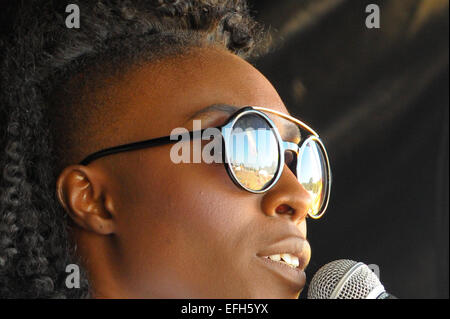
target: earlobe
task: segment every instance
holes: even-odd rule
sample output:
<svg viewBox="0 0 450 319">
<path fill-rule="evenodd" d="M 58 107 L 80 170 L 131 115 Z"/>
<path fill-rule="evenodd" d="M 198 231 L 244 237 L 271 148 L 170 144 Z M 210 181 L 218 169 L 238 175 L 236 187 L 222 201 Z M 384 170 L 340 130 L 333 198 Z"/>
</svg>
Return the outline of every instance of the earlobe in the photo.
<svg viewBox="0 0 450 319">
<path fill-rule="evenodd" d="M 79 226 L 89 231 L 97 233 L 101 235 L 107 235 L 114 232 L 113 205 L 110 198 L 108 200 L 101 179 L 97 177 L 94 171 L 85 166 L 77 165 L 73 165 L 64 169 L 57 181 L 57 195 L 60 202 L 73 221 Z"/>
</svg>

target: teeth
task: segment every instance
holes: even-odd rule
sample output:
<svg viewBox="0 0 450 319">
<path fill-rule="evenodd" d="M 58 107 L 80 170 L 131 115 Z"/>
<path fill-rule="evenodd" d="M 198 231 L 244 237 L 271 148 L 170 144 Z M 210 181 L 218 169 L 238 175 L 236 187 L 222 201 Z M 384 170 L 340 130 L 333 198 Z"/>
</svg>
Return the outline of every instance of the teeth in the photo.
<svg viewBox="0 0 450 319">
<path fill-rule="evenodd" d="M 291 264 L 291 255 L 289 254 L 281 254 L 281 257 L 286 263 Z"/>
<path fill-rule="evenodd" d="M 299 258 L 295 256 L 288 253 L 284 253 L 282 254 L 278 254 L 267 256 L 265 257 L 267 258 L 274 261 L 278 261 L 289 265 L 290 266 L 294 268 L 297 268 L 299 265 Z"/>
<path fill-rule="evenodd" d="M 299 258 L 295 256 L 292 256 L 291 259 L 291 263 L 296 269 L 299 265 Z"/>
<path fill-rule="evenodd" d="M 269 259 L 276 261 L 280 261 L 281 258 L 279 254 L 275 254 L 277 255 L 273 255 L 269 256 Z"/>
</svg>

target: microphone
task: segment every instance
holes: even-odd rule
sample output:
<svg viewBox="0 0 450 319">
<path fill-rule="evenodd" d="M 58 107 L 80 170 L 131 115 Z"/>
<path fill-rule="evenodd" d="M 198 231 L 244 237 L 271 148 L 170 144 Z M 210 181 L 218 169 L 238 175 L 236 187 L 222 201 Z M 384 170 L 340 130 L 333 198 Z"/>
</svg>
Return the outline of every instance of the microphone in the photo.
<svg viewBox="0 0 450 319">
<path fill-rule="evenodd" d="M 397 299 L 396 297 L 386 292 L 384 287 L 378 278 L 368 266 L 363 263 L 345 259 L 341 259 L 329 263 L 321 267 L 316 273 L 312 279 L 308 291 L 308 299 Z"/>
</svg>

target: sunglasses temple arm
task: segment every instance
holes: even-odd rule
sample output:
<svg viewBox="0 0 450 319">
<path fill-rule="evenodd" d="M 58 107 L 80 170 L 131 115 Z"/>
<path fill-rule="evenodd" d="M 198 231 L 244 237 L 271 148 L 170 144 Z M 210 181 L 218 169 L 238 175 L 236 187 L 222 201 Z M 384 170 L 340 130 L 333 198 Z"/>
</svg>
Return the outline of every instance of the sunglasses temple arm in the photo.
<svg viewBox="0 0 450 319">
<path fill-rule="evenodd" d="M 202 130 L 192 131 L 185 133 L 177 134 L 179 139 L 173 139 L 174 135 L 147 140 L 126 144 L 104 149 L 97 152 L 93 153 L 82 160 L 79 164 L 82 165 L 87 165 L 93 161 L 97 159 L 105 156 L 119 153 L 147 148 L 176 143 L 183 140 L 185 135 L 189 133 L 189 140 L 198 138 L 202 138 L 203 133 L 207 129 L 200 129 Z M 222 126 L 214 128 L 220 130 L 221 130 Z"/>
</svg>

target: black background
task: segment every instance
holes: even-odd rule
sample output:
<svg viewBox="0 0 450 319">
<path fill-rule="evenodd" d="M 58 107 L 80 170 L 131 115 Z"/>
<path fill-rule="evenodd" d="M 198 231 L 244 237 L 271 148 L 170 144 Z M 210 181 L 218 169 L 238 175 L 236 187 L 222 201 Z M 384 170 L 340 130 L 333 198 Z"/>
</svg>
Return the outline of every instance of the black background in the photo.
<svg viewBox="0 0 450 319">
<path fill-rule="evenodd" d="M 276 47 L 270 54 L 256 61 L 257 66 L 275 86 L 291 113 L 307 122 L 318 131 L 327 146 L 333 171 L 333 184 L 331 202 L 326 215 L 321 220 L 308 222 L 308 234 L 312 248 L 312 259 L 307 271 L 309 279 L 321 265 L 336 259 L 346 258 L 380 266 L 381 280 L 387 289 L 400 298 L 448 298 L 449 247 L 448 218 L 449 135 L 448 52 L 448 1 L 432 0 L 371 1 L 331 0 L 300 0 L 266 1 L 256 0 L 250 2 L 258 20 L 271 27 Z M 369 29 L 365 27 L 366 7 L 370 3 L 379 4 L 381 16 L 380 29 Z"/>
<path fill-rule="evenodd" d="M 347 258 L 379 265 L 381 272 L 381 279 L 387 289 L 400 298 L 448 298 L 449 225 L 448 176 L 449 123 L 448 66 L 448 0 L 393 0 L 379 1 L 325 0 L 254 0 L 249 2 L 258 20 L 271 27 L 275 45 L 270 54 L 254 62 L 275 86 L 292 114 L 302 119 L 318 131 L 327 146 L 333 171 L 333 185 L 331 202 L 327 213 L 322 219 L 308 223 L 308 234 L 313 250 L 311 262 L 307 272 L 310 279 L 320 266 L 335 259 Z M 381 10 L 381 29 L 367 29 L 365 6 L 370 3 L 377 3 Z M 0 27 L 5 34 L 9 32 L 10 24 L 7 19 L 11 14 L 6 5 L 17 1 L 2 1 L 0 9 Z"/>
</svg>

